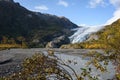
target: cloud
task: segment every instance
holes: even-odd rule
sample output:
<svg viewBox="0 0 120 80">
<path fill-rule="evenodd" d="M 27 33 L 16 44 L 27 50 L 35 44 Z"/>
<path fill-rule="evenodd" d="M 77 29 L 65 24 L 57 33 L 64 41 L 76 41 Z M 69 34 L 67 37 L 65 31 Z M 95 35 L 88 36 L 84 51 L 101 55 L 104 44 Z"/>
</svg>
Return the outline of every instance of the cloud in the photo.
<svg viewBox="0 0 120 80">
<path fill-rule="evenodd" d="M 104 24 L 108 25 L 112 23 L 120 18 L 120 9 L 117 9 L 114 13 L 112 18 L 111 18 Z"/>
<path fill-rule="evenodd" d="M 110 0 L 110 3 L 118 9 L 119 7 L 120 9 L 120 0 Z"/>
<path fill-rule="evenodd" d="M 105 24 L 108 25 L 112 23 L 120 18 L 120 0 L 109 0 L 110 2 L 115 8 L 116 9 L 114 13 L 113 12 L 113 17 L 108 20 Z"/>
<path fill-rule="evenodd" d="M 41 6 L 36 6 L 33 8 L 37 11 L 41 11 L 50 9 L 48 7 L 44 5 L 39 5 Z"/>
<path fill-rule="evenodd" d="M 62 0 L 59 0 L 58 5 L 61 5 L 65 7 L 68 7 L 69 5 L 66 1 Z"/>
<path fill-rule="evenodd" d="M 98 6 L 102 6 L 102 7 L 106 6 L 106 2 L 105 4 L 104 0 L 90 0 L 89 5 L 90 8 L 96 8 Z"/>
<path fill-rule="evenodd" d="M 115 10 L 112 17 L 104 24 L 107 25 L 108 25 L 112 23 L 118 19 L 120 18 L 120 0 L 108 0 L 109 1 L 109 4 L 113 5 L 115 8 Z M 107 5 L 108 3 L 105 2 L 106 0 L 90 0 L 89 5 L 90 8 L 96 8 L 98 6 L 102 6 L 103 7 Z"/>
</svg>

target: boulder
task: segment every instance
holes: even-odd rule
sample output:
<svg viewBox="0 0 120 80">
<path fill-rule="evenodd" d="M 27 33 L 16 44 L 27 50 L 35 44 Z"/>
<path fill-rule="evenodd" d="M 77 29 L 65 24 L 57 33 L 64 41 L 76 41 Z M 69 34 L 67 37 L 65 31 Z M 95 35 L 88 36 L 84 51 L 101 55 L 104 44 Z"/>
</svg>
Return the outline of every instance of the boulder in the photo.
<svg viewBox="0 0 120 80">
<path fill-rule="evenodd" d="M 0 65 L 11 61 L 13 57 L 13 55 L 5 54 L 0 54 Z"/>
<path fill-rule="evenodd" d="M 85 41 L 97 40 L 99 39 L 99 36 L 95 34 L 91 34 L 87 40 Z"/>
<path fill-rule="evenodd" d="M 61 36 L 59 37 L 58 37 L 49 42 L 48 43 L 46 46 L 46 48 L 58 48 L 62 45 L 65 44 L 69 44 L 70 42 L 69 38 L 66 36 Z"/>
</svg>

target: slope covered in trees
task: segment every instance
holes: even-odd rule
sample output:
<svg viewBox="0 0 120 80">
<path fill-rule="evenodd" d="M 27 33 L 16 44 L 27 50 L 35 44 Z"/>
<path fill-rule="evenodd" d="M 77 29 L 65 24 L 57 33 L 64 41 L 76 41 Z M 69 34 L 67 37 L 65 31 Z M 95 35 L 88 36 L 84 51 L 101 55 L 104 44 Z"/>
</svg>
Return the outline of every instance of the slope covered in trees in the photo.
<svg viewBox="0 0 120 80">
<path fill-rule="evenodd" d="M 58 17 L 54 15 L 38 13 L 39 12 L 34 12 L 30 11 L 23 7 L 18 3 L 16 3 L 12 0 L 0 0 L 0 42 L 2 43 L 3 39 L 4 41 L 3 37 L 9 38 L 7 39 L 9 40 L 14 39 L 14 41 L 7 41 L 6 44 L 9 44 L 15 41 L 16 44 L 21 43 L 21 40 L 18 40 L 19 37 L 22 37 L 23 40 L 22 41 L 26 42 L 26 46 L 27 45 L 30 47 L 38 47 L 46 45 L 46 43 L 52 40 L 53 38 L 58 37 L 62 35 L 67 35 L 67 36 L 73 32 L 70 29 L 78 27 L 78 26 L 73 23 L 66 18 L 64 17 Z"/>
</svg>

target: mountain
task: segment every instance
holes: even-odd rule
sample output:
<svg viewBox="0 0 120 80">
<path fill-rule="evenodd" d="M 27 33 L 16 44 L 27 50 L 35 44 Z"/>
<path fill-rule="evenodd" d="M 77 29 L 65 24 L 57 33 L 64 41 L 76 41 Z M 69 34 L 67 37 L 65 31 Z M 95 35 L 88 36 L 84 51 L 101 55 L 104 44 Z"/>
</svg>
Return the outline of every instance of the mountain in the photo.
<svg viewBox="0 0 120 80">
<path fill-rule="evenodd" d="M 106 48 L 112 45 L 117 48 L 118 48 L 120 47 L 115 45 L 115 44 L 119 44 L 120 42 L 120 19 L 118 19 L 118 20 L 114 22 L 110 25 L 107 25 L 103 27 L 103 28 L 96 32 L 95 32 L 90 35 L 89 36 L 86 40 L 80 43 L 77 43 L 66 45 L 61 46 L 61 48 L 98 48 L 96 49 L 101 48 L 99 49 L 104 48 Z"/>
<path fill-rule="evenodd" d="M 71 21 L 64 17 L 57 17 L 56 15 L 44 14 L 39 12 L 35 12 L 28 10 L 20 5 L 19 3 L 16 3 L 12 0 L 0 0 L 0 37 L 1 45 L 4 41 L 4 45 L 5 43 L 10 43 L 12 42 L 8 40 L 10 40 L 14 41 L 17 44 L 21 42 L 19 41 L 24 41 L 27 46 L 32 47 L 38 47 L 42 46 L 44 47 L 47 43 L 55 38 L 63 35 L 70 36 L 74 32 L 70 30 L 74 28 L 75 28 L 79 27 L 78 26 L 71 22 Z M 5 39 L 7 39 L 7 41 L 5 42 L 4 38 Z"/>
</svg>

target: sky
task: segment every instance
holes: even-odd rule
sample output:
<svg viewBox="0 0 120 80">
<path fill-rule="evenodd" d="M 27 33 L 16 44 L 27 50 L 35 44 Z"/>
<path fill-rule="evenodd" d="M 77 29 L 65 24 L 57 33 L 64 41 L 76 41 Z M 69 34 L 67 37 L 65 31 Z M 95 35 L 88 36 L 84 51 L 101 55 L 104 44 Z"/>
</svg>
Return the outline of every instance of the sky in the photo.
<svg viewBox="0 0 120 80">
<path fill-rule="evenodd" d="M 14 0 L 15 2 L 19 2 L 21 5 L 30 10 L 33 11 L 44 13 L 46 13 L 59 16 L 59 17 L 63 16 L 67 18 L 73 22 L 74 23 L 78 25 L 90 25 L 92 26 L 97 25 L 101 25 L 106 24 L 104 25 L 110 24 L 120 18 L 120 0 Z"/>
</svg>

